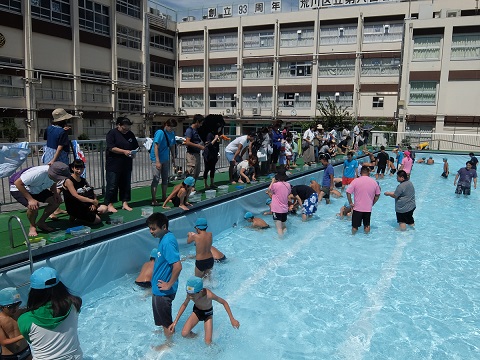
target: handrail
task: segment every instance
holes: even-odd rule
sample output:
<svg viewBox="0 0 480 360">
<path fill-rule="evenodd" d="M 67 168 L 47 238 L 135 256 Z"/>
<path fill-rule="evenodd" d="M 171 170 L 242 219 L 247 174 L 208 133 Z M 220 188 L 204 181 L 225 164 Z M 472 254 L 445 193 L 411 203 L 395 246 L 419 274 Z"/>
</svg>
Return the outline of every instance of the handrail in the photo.
<svg viewBox="0 0 480 360">
<path fill-rule="evenodd" d="M 19 224 L 25 238 L 28 249 L 29 259 L 30 272 L 32 275 L 33 271 L 33 261 L 31 245 L 30 241 L 26 233 L 24 226 L 19 217 L 15 215 L 11 215 L 9 218 L 8 223 L 8 228 L 10 239 L 10 244 L 11 248 L 14 248 L 14 243 L 12 227 L 11 222 L 12 219 L 16 219 Z"/>
</svg>

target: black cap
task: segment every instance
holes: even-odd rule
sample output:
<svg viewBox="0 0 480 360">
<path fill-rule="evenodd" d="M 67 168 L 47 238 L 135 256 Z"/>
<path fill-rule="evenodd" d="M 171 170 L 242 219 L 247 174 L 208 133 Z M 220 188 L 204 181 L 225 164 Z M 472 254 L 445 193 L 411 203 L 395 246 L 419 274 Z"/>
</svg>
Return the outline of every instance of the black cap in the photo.
<svg viewBox="0 0 480 360">
<path fill-rule="evenodd" d="M 133 123 L 126 117 L 118 117 L 116 121 L 116 125 L 132 125 Z"/>
</svg>

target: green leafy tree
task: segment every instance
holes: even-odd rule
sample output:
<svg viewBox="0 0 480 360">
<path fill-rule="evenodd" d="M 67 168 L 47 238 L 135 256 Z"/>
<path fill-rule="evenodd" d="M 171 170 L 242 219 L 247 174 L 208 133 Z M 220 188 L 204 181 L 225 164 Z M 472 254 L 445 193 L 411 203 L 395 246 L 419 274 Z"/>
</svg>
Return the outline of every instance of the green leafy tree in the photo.
<svg viewBox="0 0 480 360">
<path fill-rule="evenodd" d="M 337 104 L 337 103 L 329 98 L 327 98 L 325 102 L 317 102 L 317 108 L 320 112 L 321 122 L 325 130 L 329 130 L 333 128 L 338 128 L 338 129 L 346 127 L 350 129 L 353 125 L 353 121 L 352 116 L 346 108 Z"/>
<path fill-rule="evenodd" d="M 20 134 L 20 130 L 13 119 L 5 119 L 4 122 L 4 126 L 3 131 L 4 135 L 8 140 L 9 142 L 13 143 L 17 141 Z"/>
</svg>

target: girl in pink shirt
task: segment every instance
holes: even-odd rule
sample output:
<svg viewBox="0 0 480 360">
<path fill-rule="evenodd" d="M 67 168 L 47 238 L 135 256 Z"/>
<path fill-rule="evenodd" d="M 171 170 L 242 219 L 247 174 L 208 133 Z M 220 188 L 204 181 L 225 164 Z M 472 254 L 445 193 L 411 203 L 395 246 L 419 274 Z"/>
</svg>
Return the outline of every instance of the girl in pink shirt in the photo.
<svg viewBox="0 0 480 360">
<path fill-rule="evenodd" d="M 291 192 L 291 185 L 287 181 L 288 178 L 284 170 L 280 170 L 274 178 L 273 178 L 268 190 L 272 197 L 271 208 L 273 215 L 273 219 L 275 223 L 277 232 L 281 238 L 286 230 L 286 223 L 288 211 L 288 197 Z"/>
<path fill-rule="evenodd" d="M 404 170 L 407 174 L 409 176 L 411 172 L 413 165 L 413 159 L 411 158 L 409 150 L 404 152 L 404 157 L 401 164 L 400 170 Z"/>
</svg>

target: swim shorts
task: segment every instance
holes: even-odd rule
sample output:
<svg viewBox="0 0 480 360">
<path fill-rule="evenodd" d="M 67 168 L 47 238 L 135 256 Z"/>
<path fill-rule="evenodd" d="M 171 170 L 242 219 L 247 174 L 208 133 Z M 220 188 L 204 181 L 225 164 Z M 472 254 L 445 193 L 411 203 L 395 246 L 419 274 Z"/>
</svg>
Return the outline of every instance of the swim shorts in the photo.
<svg viewBox="0 0 480 360">
<path fill-rule="evenodd" d="M 358 229 L 362 224 L 362 220 L 363 222 L 363 226 L 366 227 L 370 226 L 371 212 L 362 212 L 353 210 L 352 217 L 352 228 Z"/>
<path fill-rule="evenodd" d="M 442 177 L 446 178 L 449 176 L 445 173 L 447 172 L 443 172 L 441 175 Z"/>
<path fill-rule="evenodd" d="M 0 359 L 11 360 L 23 360 L 28 358 L 31 354 L 30 346 L 29 348 L 28 345 L 25 349 L 17 353 L 10 355 L 0 355 Z"/>
<path fill-rule="evenodd" d="M 151 288 L 151 286 L 152 286 L 150 281 L 140 282 L 135 281 L 135 284 L 143 288 Z"/>
<path fill-rule="evenodd" d="M 391 169 L 390 172 L 392 175 L 396 173 L 396 169 Z"/>
<path fill-rule="evenodd" d="M 163 296 L 152 295 L 152 306 L 154 318 L 155 325 L 160 326 L 168 327 L 173 323 L 172 316 L 172 303 L 175 297 L 175 294 L 172 294 Z"/>
<path fill-rule="evenodd" d="M 195 265 L 197 269 L 201 271 L 205 271 L 213 268 L 214 263 L 214 259 L 212 256 L 211 258 L 200 260 L 196 260 Z"/>
<path fill-rule="evenodd" d="M 227 259 L 228 258 L 224 255 L 223 257 L 219 259 L 215 259 L 215 262 L 219 262 L 221 263 L 226 261 Z"/>
<path fill-rule="evenodd" d="M 455 193 L 458 194 L 470 195 L 471 193 L 471 188 L 469 185 L 468 187 L 463 185 L 458 184 L 456 189 Z"/>
<path fill-rule="evenodd" d="M 277 213 L 273 212 L 272 214 L 273 216 L 273 220 L 276 221 L 286 222 L 287 218 L 287 213 Z"/>
<path fill-rule="evenodd" d="M 377 174 L 385 174 L 386 166 L 386 165 L 380 167 L 379 165 L 377 168 Z"/>
<path fill-rule="evenodd" d="M 415 207 L 413 210 L 403 213 L 396 212 L 397 222 L 398 223 L 404 223 L 408 225 L 413 225 L 414 223 L 413 213 L 415 209 Z"/>
<path fill-rule="evenodd" d="M 356 178 L 350 178 L 343 176 L 342 179 L 342 185 L 350 185 L 350 183 Z"/>
<path fill-rule="evenodd" d="M 177 196 L 176 196 L 170 200 L 172 201 L 172 202 L 175 207 L 179 207 L 180 203 L 180 198 Z"/>
<path fill-rule="evenodd" d="M 48 189 L 46 189 L 44 190 L 38 194 L 29 194 L 33 197 L 32 198 L 40 202 L 45 203 L 47 199 L 53 196 L 54 194 Z M 12 197 L 16 199 L 19 203 L 26 207 L 28 207 L 28 201 L 20 191 L 11 191 L 10 193 Z"/>
<path fill-rule="evenodd" d="M 194 304 L 193 311 L 199 320 L 200 321 L 205 321 L 212 316 L 213 316 L 213 307 L 207 310 L 202 310 L 197 308 Z"/>
<path fill-rule="evenodd" d="M 322 186 L 321 189 L 322 192 L 324 192 L 324 194 L 323 198 L 325 199 L 329 199 L 330 197 L 330 187 L 328 187 Z"/>
<path fill-rule="evenodd" d="M 303 202 L 303 205 L 302 214 L 309 216 L 313 215 L 317 210 L 318 200 L 318 195 L 315 191 L 310 197 Z"/>
</svg>

